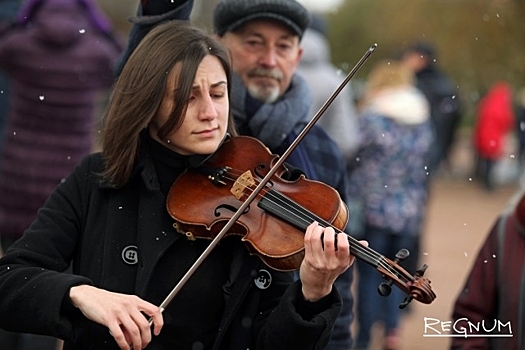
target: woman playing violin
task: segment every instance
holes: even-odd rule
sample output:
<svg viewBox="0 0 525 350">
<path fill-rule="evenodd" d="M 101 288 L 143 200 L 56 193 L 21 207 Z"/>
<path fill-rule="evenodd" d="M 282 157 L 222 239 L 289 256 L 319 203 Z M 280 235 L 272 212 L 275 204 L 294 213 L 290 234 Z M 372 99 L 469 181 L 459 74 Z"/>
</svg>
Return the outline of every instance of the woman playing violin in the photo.
<svg viewBox="0 0 525 350">
<path fill-rule="evenodd" d="M 187 169 L 197 165 L 219 148 L 228 134 L 236 136 L 229 112 L 230 74 L 229 58 L 224 48 L 202 31 L 184 23 L 174 21 L 155 27 L 141 42 L 127 62 L 115 85 L 106 113 L 101 152 L 87 156 L 69 177 L 58 186 L 22 238 L 11 247 L 0 261 L 0 327 L 10 330 L 51 335 L 65 340 L 65 349 L 248 349 L 321 349 L 328 342 L 333 324 L 341 307 L 338 291 L 333 287 L 333 281 L 353 263 L 347 239 L 339 239 L 332 228 L 324 228 L 312 222 L 304 234 L 304 256 L 299 271 L 300 280 L 294 282 L 292 273 L 278 272 L 264 265 L 258 257 L 250 254 L 238 237 L 226 236 L 215 248 L 165 310 L 158 308 L 162 301 L 209 244 L 207 239 L 189 240 L 174 229 L 172 219 L 166 209 L 166 197 L 173 182 Z"/>
</svg>

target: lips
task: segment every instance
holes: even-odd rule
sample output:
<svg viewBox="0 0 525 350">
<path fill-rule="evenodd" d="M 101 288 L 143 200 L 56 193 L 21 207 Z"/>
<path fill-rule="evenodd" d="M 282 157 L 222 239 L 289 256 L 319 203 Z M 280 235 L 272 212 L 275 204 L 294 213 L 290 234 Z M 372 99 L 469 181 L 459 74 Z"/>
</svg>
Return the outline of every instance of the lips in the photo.
<svg viewBox="0 0 525 350">
<path fill-rule="evenodd" d="M 264 81 L 270 81 L 274 82 L 277 81 L 278 83 L 278 79 L 274 78 L 276 77 L 268 76 L 254 76 L 251 78 L 253 78 Z"/>
<path fill-rule="evenodd" d="M 196 135 L 205 136 L 210 136 L 215 133 L 218 129 L 218 127 L 214 128 L 212 128 L 196 132 L 195 133 Z"/>
</svg>

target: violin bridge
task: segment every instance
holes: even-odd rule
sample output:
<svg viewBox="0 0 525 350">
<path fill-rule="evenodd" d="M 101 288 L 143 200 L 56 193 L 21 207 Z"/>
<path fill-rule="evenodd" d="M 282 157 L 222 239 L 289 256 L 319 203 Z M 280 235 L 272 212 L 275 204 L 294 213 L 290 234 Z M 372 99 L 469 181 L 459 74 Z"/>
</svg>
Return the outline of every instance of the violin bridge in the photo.
<svg viewBox="0 0 525 350">
<path fill-rule="evenodd" d="M 243 200 L 241 199 L 244 193 L 244 190 L 248 187 L 254 186 L 255 185 L 255 181 L 250 171 L 246 171 L 246 172 L 239 176 L 233 185 L 230 191 L 238 200 Z"/>
</svg>

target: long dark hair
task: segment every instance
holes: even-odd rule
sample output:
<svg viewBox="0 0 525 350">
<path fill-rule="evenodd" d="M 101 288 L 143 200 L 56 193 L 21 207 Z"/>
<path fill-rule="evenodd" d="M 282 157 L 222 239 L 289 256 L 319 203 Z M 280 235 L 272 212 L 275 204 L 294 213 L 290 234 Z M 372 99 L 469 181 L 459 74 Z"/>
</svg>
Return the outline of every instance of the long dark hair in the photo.
<svg viewBox="0 0 525 350">
<path fill-rule="evenodd" d="M 154 28 L 147 34 L 128 59 L 114 87 L 105 117 L 105 125 L 102 136 L 102 152 L 106 166 L 103 176 L 114 187 L 121 187 L 128 181 L 137 157 L 140 145 L 140 133 L 150 122 L 157 112 L 164 97 L 168 76 L 173 67 L 180 62 L 182 66 L 179 74 L 176 98 L 170 117 L 158 132 L 159 139 L 163 139 L 183 123 L 190 95 L 197 69 L 205 56 L 212 55 L 218 58 L 226 74 L 228 97 L 231 91 L 231 76 L 230 59 L 228 53 L 219 41 L 211 37 L 204 30 L 181 21 L 169 21 Z M 227 132 L 236 136 L 233 120 L 230 112 Z"/>
</svg>

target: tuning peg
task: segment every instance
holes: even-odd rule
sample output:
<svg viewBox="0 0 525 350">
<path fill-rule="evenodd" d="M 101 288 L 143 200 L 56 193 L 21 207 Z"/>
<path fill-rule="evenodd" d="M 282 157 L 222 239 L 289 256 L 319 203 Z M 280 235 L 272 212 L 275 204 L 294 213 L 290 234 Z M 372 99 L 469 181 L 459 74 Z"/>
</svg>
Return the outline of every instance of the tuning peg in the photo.
<svg viewBox="0 0 525 350">
<path fill-rule="evenodd" d="M 387 282 L 382 282 L 378 287 L 378 293 L 382 296 L 386 297 L 386 296 L 390 295 L 392 289 L 391 286 L 393 282 L 391 281 Z"/>
<path fill-rule="evenodd" d="M 395 256 L 395 260 L 396 264 L 397 262 L 405 260 L 410 254 L 410 253 L 407 249 L 403 248 L 398 251 Z"/>
<path fill-rule="evenodd" d="M 407 295 L 404 300 L 399 306 L 400 309 L 404 309 L 412 300 L 414 298 L 410 295 Z"/>
<path fill-rule="evenodd" d="M 386 296 L 390 295 L 392 289 L 391 287 L 393 283 L 393 281 L 391 280 L 387 282 L 382 282 L 378 287 L 378 293 L 382 296 Z M 402 248 L 404 249 L 401 249 L 396 253 L 394 261 L 397 263 L 406 259 L 410 254 L 409 250 Z M 423 272 L 424 274 L 424 269 Z"/>
<path fill-rule="evenodd" d="M 415 276 L 417 277 L 421 277 L 423 276 L 425 272 L 428 267 L 428 265 L 424 264 L 422 267 L 415 272 Z"/>
</svg>

